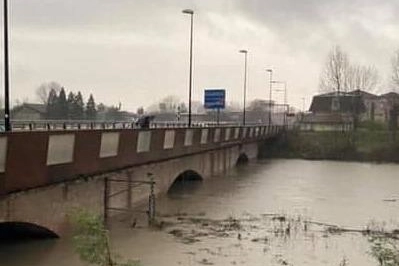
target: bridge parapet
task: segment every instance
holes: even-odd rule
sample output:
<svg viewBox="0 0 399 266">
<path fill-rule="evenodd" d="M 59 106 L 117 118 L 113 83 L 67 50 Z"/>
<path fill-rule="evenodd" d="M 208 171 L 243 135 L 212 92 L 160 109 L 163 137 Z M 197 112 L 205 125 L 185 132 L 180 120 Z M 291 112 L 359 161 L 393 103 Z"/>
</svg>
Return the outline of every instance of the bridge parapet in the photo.
<svg viewBox="0 0 399 266">
<path fill-rule="evenodd" d="M 26 131 L 5 133 L 0 135 L 0 195 L 16 192 L 98 174 L 136 166 L 168 160 L 194 154 L 236 145 L 259 141 L 277 135 L 283 128 L 278 126 L 257 126 L 240 127 L 236 126 L 182 128 L 138 129 L 83 130 L 43 131 Z"/>
<path fill-rule="evenodd" d="M 44 131 L 73 130 L 114 129 L 141 129 L 140 125 L 136 122 L 118 121 L 101 121 L 79 120 L 66 120 L 68 121 L 60 120 L 16 120 L 11 122 L 11 127 L 13 131 Z M 188 124 L 183 121 L 152 121 L 149 125 L 150 128 L 187 128 Z M 231 127 L 240 126 L 240 124 L 235 122 L 222 122 L 218 123 L 213 121 L 204 121 L 200 122 L 193 122 L 191 127 L 201 128 L 206 127 Z M 263 124 L 255 123 L 247 123 L 247 126 L 264 126 Z"/>
</svg>

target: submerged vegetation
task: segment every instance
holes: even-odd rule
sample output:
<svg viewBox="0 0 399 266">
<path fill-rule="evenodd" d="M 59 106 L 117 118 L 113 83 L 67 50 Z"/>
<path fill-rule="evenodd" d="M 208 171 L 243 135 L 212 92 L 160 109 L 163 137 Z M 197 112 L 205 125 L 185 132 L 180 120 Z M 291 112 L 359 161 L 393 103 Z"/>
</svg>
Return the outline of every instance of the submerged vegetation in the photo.
<svg viewBox="0 0 399 266">
<path fill-rule="evenodd" d="M 250 249 L 254 248 L 253 245 L 261 245 L 264 254 L 269 254 L 272 261 L 278 265 L 295 265 L 295 259 L 291 255 L 296 252 L 292 249 L 283 253 L 281 247 L 285 246 L 289 249 L 293 246 L 301 246 L 307 243 L 316 246 L 328 238 L 335 239 L 347 236 L 356 237 L 370 243 L 370 251 L 364 255 L 369 255 L 381 266 L 399 266 L 399 251 L 397 246 L 399 238 L 399 230 L 388 230 L 382 226 L 373 223 L 363 229 L 349 228 L 327 223 L 315 221 L 303 216 L 294 216 L 273 213 L 256 216 L 247 213 L 239 217 L 231 216 L 225 219 L 213 219 L 207 218 L 203 215 L 182 213 L 177 213 L 173 215 L 160 215 L 166 226 L 162 229 L 167 233 L 173 236 L 178 242 L 188 245 L 200 244 L 204 241 L 208 242 L 212 239 L 223 239 L 227 246 L 226 252 L 220 245 L 215 251 L 210 248 L 193 249 L 189 254 L 205 257 L 197 262 L 204 265 L 215 265 L 218 256 L 228 256 L 224 254 L 233 246 L 242 250 L 245 245 Z M 344 255 L 334 265 L 345 266 L 352 265 L 349 258 Z M 237 263 L 233 260 L 232 264 Z"/>
<path fill-rule="evenodd" d="M 301 238 L 308 239 L 313 239 L 317 236 L 323 239 L 347 233 L 367 237 L 370 244 L 370 250 L 369 255 L 375 259 L 379 266 L 399 266 L 399 251 L 398 246 L 399 230 L 393 230 L 389 231 L 380 226 L 372 225 L 363 230 L 346 228 L 331 224 L 315 221 L 302 216 L 291 216 L 283 214 L 263 214 L 257 217 L 247 213 L 240 217 L 229 216 L 225 219 L 214 219 L 206 218 L 204 213 L 196 214 L 178 213 L 174 215 L 168 214 L 159 216 L 164 226 L 160 229 L 175 237 L 180 243 L 190 245 L 200 242 L 206 239 L 224 239 L 228 242 L 233 240 L 238 242 L 234 245 L 241 248 L 245 243 L 254 245 L 258 244 L 263 246 L 263 252 L 271 255 L 272 260 L 279 265 L 296 265 L 291 262 L 286 254 L 281 253 L 272 246 L 288 244 L 288 240 L 295 241 Z M 85 211 L 76 211 L 71 217 L 75 228 L 73 240 L 75 249 L 82 261 L 92 265 L 105 266 L 136 266 L 140 265 L 138 261 L 131 261 L 121 262 L 120 257 L 112 252 L 108 233 L 100 216 L 91 214 Z M 199 248 L 199 252 L 208 256 L 197 261 L 201 265 L 215 265 L 211 257 L 224 256 L 223 247 L 218 247 L 216 251 L 206 248 Z M 349 260 L 345 256 L 336 264 L 340 266 L 351 265 Z M 237 263 L 233 260 L 232 264 Z M 189 253 L 195 255 L 195 252 Z"/>
<path fill-rule="evenodd" d="M 397 240 L 390 238 L 379 236 L 374 236 L 370 238 L 371 247 L 371 251 L 370 254 L 377 260 L 380 266 L 398 266 L 399 264 L 399 250 L 397 244 Z"/>
<path fill-rule="evenodd" d="M 72 213 L 71 219 L 74 226 L 74 234 L 73 239 L 74 247 L 81 260 L 92 265 L 103 266 L 138 266 L 140 265 L 138 261 L 129 261 L 121 262 L 119 256 L 113 253 L 111 249 L 108 230 L 105 227 L 102 218 L 98 215 L 92 214 L 86 211 L 79 210 Z"/>
</svg>

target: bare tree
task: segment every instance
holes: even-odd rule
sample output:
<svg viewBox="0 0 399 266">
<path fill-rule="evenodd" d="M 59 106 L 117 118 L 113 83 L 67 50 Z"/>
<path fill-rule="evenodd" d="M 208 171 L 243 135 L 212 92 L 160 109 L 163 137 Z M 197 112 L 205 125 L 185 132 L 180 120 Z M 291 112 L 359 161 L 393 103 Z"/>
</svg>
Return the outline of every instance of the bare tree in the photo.
<svg viewBox="0 0 399 266">
<path fill-rule="evenodd" d="M 349 69 L 349 60 L 347 54 L 343 52 L 339 46 L 335 46 L 329 54 L 326 62 L 325 67 L 320 77 L 320 89 L 323 91 L 335 91 L 339 93 L 343 90 L 346 90 L 345 85 Z"/>
<path fill-rule="evenodd" d="M 158 102 L 147 107 L 146 110 L 151 113 L 172 113 L 176 112 L 178 107 L 180 107 L 182 113 L 183 112 L 187 112 L 187 109 L 184 103 L 185 102 L 182 102 L 178 96 L 172 95 L 168 95 Z"/>
<path fill-rule="evenodd" d="M 348 90 L 355 90 L 374 91 L 379 81 L 379 75 L 377 69 L 373 66 L 350 65 L 348 71 L 346 75 L 346 79 L 345 86 Z"/>
<path fill-rule="evenodd" d="M 364 66 L 351 63 L 347 54 L 341 50 L 340 46 L 335 46 L 329 54 L 327 60 L 325 67 L 320 78 L 320 91 L 330 92 L 334 91 L 339 92 L 351 90 L 358 90 L 373 91 L 376 87 L 379 81 L 379 75 L 377 69 L 373 66 Z M 398 58 L 398 83 L 399 81 L 399 56 Z"/>
<path fill-rule="evenodd" d="M 392 82 L 396 89 L 399 89 L 399 48 L 394 54 L 393 58 L 392 59 Z"/>
<path fill-rule="evenodd" d="M 53 81 L 51 82 L 46 82 L 41 84 L 36 90 L 36 96 L 39 101 L 44 104 L 47 104 L 48 97 L 50 92 L 52 88 L 53 89 L 58 93 L 59 93 L 62 87 L 58 82 Z"/>
<path fill-rule="evenodd" d="M 367 67 L 363 66 L 362 74 L 361 79 L 362 82 L 360 88 L 367 91 L 374 91 L 376 88 L 380 80 L 378 70 L 373 66 L 369 66 Z"/>
</svg>

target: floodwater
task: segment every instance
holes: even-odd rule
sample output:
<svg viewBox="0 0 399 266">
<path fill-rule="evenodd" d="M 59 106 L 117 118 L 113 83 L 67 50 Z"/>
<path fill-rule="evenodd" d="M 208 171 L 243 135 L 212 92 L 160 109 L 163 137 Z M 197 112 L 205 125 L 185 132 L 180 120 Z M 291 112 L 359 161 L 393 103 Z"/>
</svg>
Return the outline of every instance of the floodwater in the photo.
<svg viewBox="0 0 399 266">
<path fill-rule="evenodd" d="M 174 189 L 171 194 L 157 198 L 158 221 L 162 224 L 162 228 L 150 229 L 141 226 L 131 227 L 131 221 L 116 221 L 112 223 L 111 234 L 112 245 L 118 254 L 127 259 L 139 259 L 142 266 L 205 265 L 359 265 L 365 266 L 379 264 L 369 255 L 370 247 L 367 236 L 355 230 L 380 227 L 389 230 L 399 228 L 399 165 L 387 164 L 353 163 L 324 161 L 286 160 L 263 160 L 236 168 L 226 175 L 214 177 L 199 183 L 187 183 Z M 74 253 L 70 241 L 65 239 L 10 244 L 0 246 L 0 266 L 79 266 L 84 265 Z M 329 230 L 332 228 L 338 228 L 346 230 Z"/>
</svg>

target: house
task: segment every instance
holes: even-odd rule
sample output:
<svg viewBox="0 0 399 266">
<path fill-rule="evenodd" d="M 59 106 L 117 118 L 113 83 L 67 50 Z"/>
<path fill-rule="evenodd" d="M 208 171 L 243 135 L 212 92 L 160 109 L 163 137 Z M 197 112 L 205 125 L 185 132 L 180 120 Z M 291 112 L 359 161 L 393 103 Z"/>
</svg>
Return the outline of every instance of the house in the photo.
<svg viewBox="0 0 399 266">
<path fill-rule="evenodd" d="M 380 108 L 378 108 L 380 102 L 380 98 L 379 96 L 365 91 L 359 90 L 353 90 L 355 91 L 347 92 L 349 93 L 347 94 L 360 96 L 361 99 L 363 103 L 365 109 L 363 110 L 365 111 L 360 114 L 360 120 L 373 120 L 382 121 L 382 120 L 384 116 L 384 112 L 382 112 Z"/>
<path fill-rule="evenodd" d="M 355 93 L 335 92 L 330 92 L 332 93 L 327 93 L 314 96 L 311 104 L 310 111 L 314 114 L 329 114 L 333 113 L 354 114 L 360 114 L 366 111 L 364 103 L 362 99 L 361 95 Z"/>
<path fill-rule="evenodd" d="M 355 121 L 366 112 L 366 107 L 362 98 L 362 94 L 359 92 L 353 92 L 349 93 L 345 92 L 331 92 L 314 96 L 310 108 L 310 113 L 303 116 L 299 124 L 300 130 L 329 131 L 345 131 L 353 129 Z"/>
<path fill-rule="evenodd" d="M 46 105 L 42 104 L 30 103 L 22 103 L 24 104 L 14 107 L 11 113 L 11 116 L 13 120 L 42 120 L 46 119 Z"/>
<path fill-rule="evenodd" d="M 386 93 L 379 96 L 378 103 L 376 106 L 376 112 L 378 115 L 375 119 L 383 122 L 389 122 L 391 119 L 391 112 L 394 108 L 395 107 L 399 106 L 399 94 L 395 92 L 388 92 L 390 93 Z"/>
<path fill-rule="evenodd" d="M 311 114 L 304 114 L 299 124 L 299 129 L 303 131 L 349 131 L 353 129 L 353 116 L 346 114 L 335 113 L 327 114 L 328 113 L 315 114 L 309 113 Z"/>
<path fill-rule="evenodd" d="M 367 121 L 365 120 L 376 121 L 386 123 L 391 123 L 392 115 L 398 116 L 394 110 L 394 109 L 399 107 L 399 94 L 395 92 L 391 92 L 380 95 L 376 95 L 371 93 L 360 90 L 356 90 L 348 92 L 336 92 L 326 93 L 314 96 L 312 102 L 310 109 L 311 114 L 308 114 L 307 117 L 303 117 L 303 123 L 305 123 L 302 128 L 309 128 L 309 124 L 314 125 L 318 123 L 325 125 L 327 123 L 337 124 L 341 123 L 351 123 L 348 117 L 352 116 L 352 122 L 359 121 Z M 343 118 L 340 118 L 335 114 L 340 114 Z"/>
</svg>

